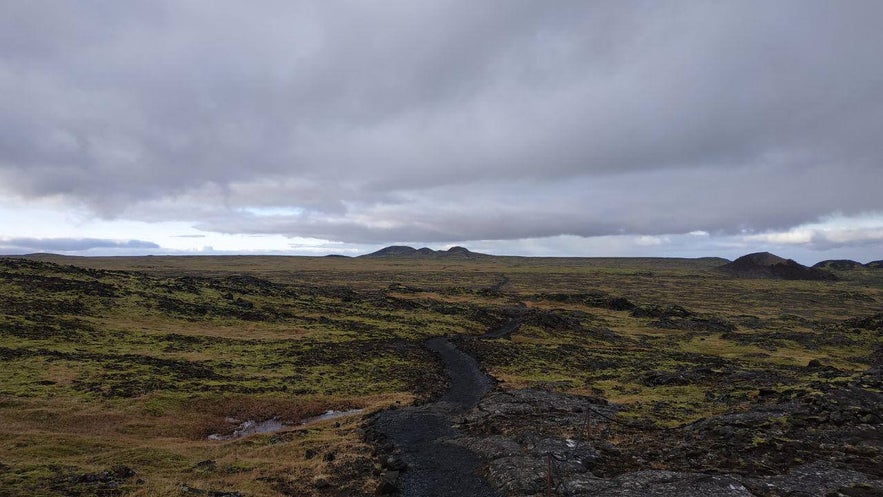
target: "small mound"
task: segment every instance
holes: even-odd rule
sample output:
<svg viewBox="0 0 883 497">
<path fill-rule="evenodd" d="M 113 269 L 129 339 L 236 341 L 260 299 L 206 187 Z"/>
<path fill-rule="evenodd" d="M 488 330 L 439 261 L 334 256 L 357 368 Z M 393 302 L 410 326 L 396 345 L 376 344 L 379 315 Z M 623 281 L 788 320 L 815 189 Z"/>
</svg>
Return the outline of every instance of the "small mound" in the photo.
<svg viewBox="0 0 883 497">
<path fill-rule="evenodd" d="M 862 263 L 852 260 L 842 259 L 840 260 L 827 260 L 819 262 L 812 266 L 813 268 L 825 270 L 846 271 L 852 270 L 863 267 Z"/>
<path fill-rule="evenodd" d="M 736 260 L 733 264 L 739 263 L 744 264 L 749 263 L 753 265 L 766 266 L 772 266 L 778 264 L 786 264 L 789 260 L 768 252 L 757 252 L 759 253 L 754 253 L 743 256 Z"/>
<path fill-rule="evenodd" d="M 800 264 L 793 260 L 783 258 L 767 252 L 759 252 L 743 256 L 730 263 L 720 266 L 720 270 L 738 278 L 773 279 L 831 281 L 837 280 L 836 276 L 824 270 L 816 268 L 810 268 Z"/>
</svg>

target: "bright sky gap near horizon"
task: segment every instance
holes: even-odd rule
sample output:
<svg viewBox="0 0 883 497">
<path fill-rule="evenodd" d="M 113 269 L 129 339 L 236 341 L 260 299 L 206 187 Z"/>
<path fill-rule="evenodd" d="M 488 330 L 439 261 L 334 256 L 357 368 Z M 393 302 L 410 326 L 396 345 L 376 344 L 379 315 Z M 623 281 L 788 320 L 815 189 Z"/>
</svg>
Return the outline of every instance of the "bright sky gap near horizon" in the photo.
<svg viewBox="0 0 883 497">
<path fill-rule="evenodd" d="M 454 245 L 499 255 L 737 257 L 748 252 L 768 251 L 809 264 L 825 259 L 883 260 L 883 29 L 883 1 L 677 2 L 390 1 L 386 2 L 288 1 L 105 1 L 61 2 L 9 0 L 0 19 L 0 254 L 50 252 L 77 255 L 209 254 L 359 255 L 393 243 L 444 248 Z"/>
</svg>

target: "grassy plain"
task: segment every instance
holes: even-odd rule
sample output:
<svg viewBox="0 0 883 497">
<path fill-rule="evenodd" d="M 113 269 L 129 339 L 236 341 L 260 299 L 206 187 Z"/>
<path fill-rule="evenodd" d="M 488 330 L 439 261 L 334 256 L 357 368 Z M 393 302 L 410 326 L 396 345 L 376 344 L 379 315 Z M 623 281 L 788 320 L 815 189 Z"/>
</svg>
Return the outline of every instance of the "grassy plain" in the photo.
<svg viewBox="0 0 883 497">
<path fill-rule="evenodd" d="M 364 408 L 367 412 L 426 398 L 443 387 L 439 366 L 420 345 L 427 336 L 479 334 L 517 313 L 523 326 L 511 339 L 463 342 L 503 388 L 538 387 L 594 395 L 623 405 L 622 418 L 666 427 L 741 408 L 767 389 L 812 392 L 818 382 L 849 381 L 868 368 L 872 352 L 883 344 L 880 331 L 853 321 L 882 312 L 883 270 L 842 271 L 838 282 L 733 279 L 714 270 L 723 259 L 632 259 L 450 258 L 404 259 L 269 257 L 191 257 L 73 258 L 50 256 L 0 259 L 0 495 L 175 495 L 234 490 L 246 495 L 354 495 L 374 493 L 374 459 L 359 430 L 361 416 L 226 441 L 207 441 L 208 434 L 231 432 L 237 420 L 277 418 L 292 424 L 330 409 Z M 838 371 L 806 369 L 812 359 Z"/>
</svg>

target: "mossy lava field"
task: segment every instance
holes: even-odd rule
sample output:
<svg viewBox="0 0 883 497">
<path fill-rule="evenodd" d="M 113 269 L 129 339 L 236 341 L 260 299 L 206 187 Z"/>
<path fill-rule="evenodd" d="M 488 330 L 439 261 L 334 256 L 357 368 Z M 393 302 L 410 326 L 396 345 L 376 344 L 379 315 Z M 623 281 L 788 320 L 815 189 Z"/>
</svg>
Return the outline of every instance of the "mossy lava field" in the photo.
<svg viewBox="0 0 883 497">
<path fill-rule="evenodd" d="M 474 360 L 494 385 L 481 402 L 452 419 L 459 442 L 480 460 L 476 475 L 501 495 L 655 495 L 628 492 L 624 479 L 659 478 L 661 488 L 701 475 L 721 479 L 753 495 L 883 495 L 883 269 L 862 266 L 829 268 L 831 279 L 744 278 L 721 270 L 724 259 L 529 258 L 480 256 L 466 251 L 447 255 L 370 257 L 157 257 L 75 258 L 46 255 L 0 258 L 0 496 L 363 495 L 398 492 L 395 478 L 417 470 L 396 459 L 399 448 L 378 436 L 372 423 L 385 411 L 436 406 L 449 385 L 443 362 L 423 344 L 432 337 L 444 337 Z"/>
</svg>

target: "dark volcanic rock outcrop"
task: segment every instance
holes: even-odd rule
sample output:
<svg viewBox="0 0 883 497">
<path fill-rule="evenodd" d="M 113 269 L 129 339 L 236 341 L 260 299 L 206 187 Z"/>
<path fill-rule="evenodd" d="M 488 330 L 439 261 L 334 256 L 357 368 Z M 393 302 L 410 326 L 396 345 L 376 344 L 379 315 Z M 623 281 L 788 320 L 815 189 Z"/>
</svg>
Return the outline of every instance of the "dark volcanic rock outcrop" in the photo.
<svg viewBox="0 0 883 497">
<path fill-rule="evenodd" d="M 830 281 L 837 280 L 836 276 L 822 269 L 806 267 L 790 259 L 785 259 L 767 252 L 760 252 L 743 256 L 730 263 L 723 265 L 719 269 L 735 277 L 744 278 L 799 280 L 807 280 Z"/>
<path fill-rule="evenodd" d="M 509 497 L 544 495 L 548 488 L 555 494 L 574 497 L 623 496 L 647 497 L 670 496 L 686 497 L 883 496 L 880 405 L 883 398 L 880 393 L 853 385 L 821 385 L 823 394 L 792 397 L 793 391 L 771 392 L 747 409 L 705 418 L 676 428 L 659 428 L 632 422 L 614 421 L 618 407 L 593 398 L 536 390 L 493 391 L 461 418 L 461 430 L 467 435 L 449 439 L 450 443 L 467 448 L 485 462 L 488 481 Z"/>
<path fill-rule="evenodd" d="M 389 246 L 372 253 L 360 257 L 379 258 L 397 257 L 406 258 L 456 258 L 469 259 L 483 257 L 487 257 L 487 254 L 472 252 L 463 247 L 456 246 L 446 250 L 435 250 L 425 247 L 418 249 L 408 246 Z"/>
<path fill-rule="evenodd" d="M 883 331 L 883 311 L 872 316 L 852 318 L 844 321 L 842 323 L 845 327 L 853 329 L 864 329 L 874 331 Z"/>
</svg>

